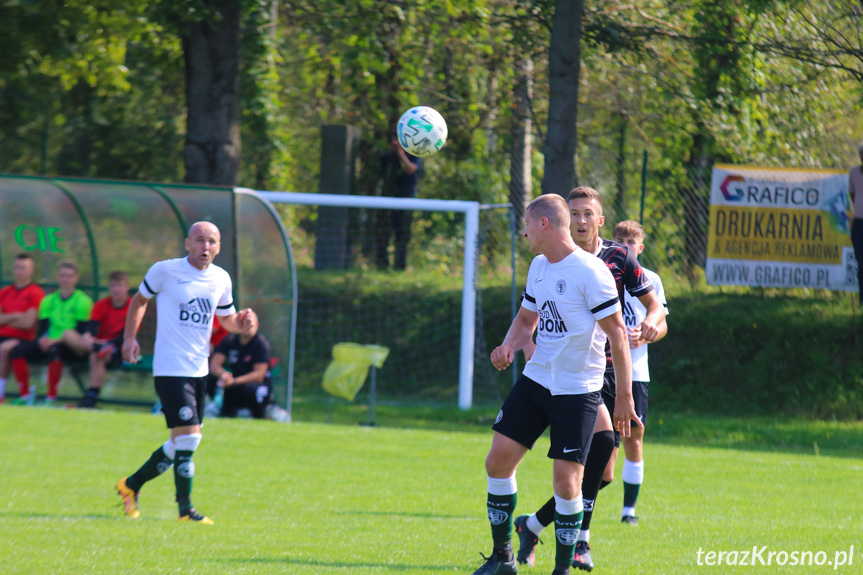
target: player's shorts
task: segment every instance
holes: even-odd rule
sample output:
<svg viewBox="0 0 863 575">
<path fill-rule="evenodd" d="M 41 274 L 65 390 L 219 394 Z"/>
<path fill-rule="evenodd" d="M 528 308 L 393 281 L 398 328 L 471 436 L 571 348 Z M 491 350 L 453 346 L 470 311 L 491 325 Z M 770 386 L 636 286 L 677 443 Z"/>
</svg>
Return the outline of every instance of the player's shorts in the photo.
<svg viewBox="0 0 863 575">
<path fill-rule="evenodd" d="M 85 356 L 78 355 L 72 348 L 63 343 L 58 343 L 51 346 L 47 351 L 43 351 L 39 345 L 38 341 L 23 341 L 12 349 L 9 354 L 10 359 L 23 359 L 29 363 L 33 363 L 45 360 L 50 361 L 58 360 L 69 363 L 82 360 Z"/>
<path fill-rule="evenodd" d="M 122 354 L 122 349 L 124 338 L 120 336 L 109 340 L 101 345 L 109 345 L 113 346 L 113 351 L 110 357 L 106 363 L 106 368 L 117 368 L 121 366 L 123 361 Z"/>
<path fill-rule="evenodd" d="M 613 425 L 614 423 L 613 417 L 615 404 L 616 392 L 616 383 L 614 371 L 605 371 L 603 378 L 603 386 L 601 392 L 603 402 L 607 409 Z M 615 447 L 619 447 L 620 443 L 620 435 L 618 430 L 614 429 L 614 433 Z"/>
<path fill-rule="evenodd" d="M 548 452 L 548 458 L 577 462 L 583 465 L 586 461 L 592 437 L 598 407 L 600 403 L 600 391 L 574 395 L 552 395 L 548 389 L 523 375 L 521 375 L 504 402 L 492 429 L 530 449 L 546 428 L 551 427 L 551 445 Z"/>
<path fill-rule="evenodd" d="M 633 397 L 635 406 L 635 410 L 643 426 L 646 424 L 648 408 L 648 388 L 649 382 L 639 381 L 633 381 L 632 384 Z"/>
<path fill-rule="evenodd" d="M 162 408 L 168 428 L 172 428 L 184 426 L 200 425 L 203 421 L 205 393 L 205 377 L 187 377 L 155 376 L 155 389 L 162 404 Z"/>
<path fill-rule="evenodd" d="M 258 419 L 262 419 L 266 417 L 266 408 L 269 403 L 269 399 L 271 394 L 271 388 L 267 383 L 261 382 L 226 386 L 224 389 L 223 403 L 220 415 L 223 417 L 236 417 L 237 413 L 239 409 L 246 408 L 250 410 L 254 418 Z"/>
</svg>

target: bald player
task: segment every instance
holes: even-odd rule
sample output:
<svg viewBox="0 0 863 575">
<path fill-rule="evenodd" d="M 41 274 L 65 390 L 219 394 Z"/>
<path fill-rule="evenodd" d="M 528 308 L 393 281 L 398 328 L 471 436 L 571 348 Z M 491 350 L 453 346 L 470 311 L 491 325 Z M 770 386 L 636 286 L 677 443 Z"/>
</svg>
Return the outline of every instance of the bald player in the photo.
<svg viewBox="0 0 863 575">
<path fill-rule="evenodd" d="M 229 333 L 251 333 L 257 325 L 257 317 L 250 308 L 237 313 L 234 307 L 231 278 L 225 270 L 212 263 L 220 250 L 220 232 L 213 223 L 197 222 L 191 226 L 185 241 L 187 257 L 160 261 L 151 266 L 130 304 L 125 327 L 122 350 L 124 361 L 135 364 L 140 356 L 140 347 L 136 337 L 150 299 L 158 295 L 157 324 L 153 368 L 156 391 L 162 404 L 170 436 L 135 473 L 117 482 L 116 488 L 123 501 L 125 514 L 132 518 L 139 518 L 138 497 L 143 485 L 173 467 L 180 521 L 209 524 L 214 521 L 196 511 L 191 501 L 192 484 L 195 471 L 193 456 L 202 439 L 201 429 L 208 369 L 209 344 L 214 316 L 218 315 L 222 325 Z"/>
</svg>

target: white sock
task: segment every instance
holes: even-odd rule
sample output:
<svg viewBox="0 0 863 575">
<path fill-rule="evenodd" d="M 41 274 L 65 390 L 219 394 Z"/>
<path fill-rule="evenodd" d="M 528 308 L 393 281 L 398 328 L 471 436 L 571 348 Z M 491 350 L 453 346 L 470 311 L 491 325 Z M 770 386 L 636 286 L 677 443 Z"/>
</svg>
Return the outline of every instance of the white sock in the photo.
<svg viewBox="0 0 863 575">
<path fill-rule="evenodd" d="M 201 442 L 202 438 L 202 434 L 198 433 L 193 434 L 179 435 L 173 439 L 174 451 L 178 450 L 185 451 L 195 451 Z"/>
<path fill-rule="evenodd" d="M 163 445 L 163 452 L 169 459 L 173 460 L 175 457 L 176 447 L 173 440 L 169 438 Z"/>
<path fill-rule="evenodd" d="M 625 458 L 622 473 L 622 480 L 626 483 L 639 485 L 643 483 L 644 471 L 644 461 L 637 462 L 633 462 Z"/>
<path fill-rule="evenodd" d="M 577 541 L 580 541 L 589 542 L 590 536 L 589 528 L 588 530 L 581 530 L 579 533 Z"/>
<path fill-rule="evenodd" d="M 634 517 L 635 515 L 635 507 L 630 507 L 624 506 L 622 512 L 622 517 Z"/>
<path fill-rule="evenodd" d="M 511 476 L 513 477 L 500 479 L 487 476 L 488 482 L 488 493 L 492 495 L 505 496 L 515 494 L 517 491 L 516 475 Z"/>
<path fill-rule="evenodd" d="M 527 528 L 533 533 L 538 536 L 541 535 L 542 531 L 544 530 L 545 526 L 540 523 L 536 517 L 535 513 L 529 516 L 526 522 Z"/>
<path fill-rule="evenodd" d="M 574 500 L 568 500 L 558 496 L 557 494 L 554 494 L 555 504 L 555 510 L 558 514 L 565 515 L 574 515 L 584 510 L 581 494 L 579 494 Z"/>
</svg>

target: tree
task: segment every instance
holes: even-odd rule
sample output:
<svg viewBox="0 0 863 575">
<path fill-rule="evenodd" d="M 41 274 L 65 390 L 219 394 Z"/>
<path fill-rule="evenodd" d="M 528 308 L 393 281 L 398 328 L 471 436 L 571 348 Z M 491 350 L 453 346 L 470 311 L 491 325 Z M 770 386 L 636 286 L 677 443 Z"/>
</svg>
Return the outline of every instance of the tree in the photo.
<svg viewBox="0 0 863 575">
<path fill-rule="evenodd" d="M 546 138 L 543 149 L 545 164 L 542 186 L 542 194 L 555 193 L 565 197 L 576 182 L 575 157 L 577 142 L 577 120 L 582 27 L 584 0 L 556 0 L 548 55 L 549 65 L 549 90 Z"/>
</svg>

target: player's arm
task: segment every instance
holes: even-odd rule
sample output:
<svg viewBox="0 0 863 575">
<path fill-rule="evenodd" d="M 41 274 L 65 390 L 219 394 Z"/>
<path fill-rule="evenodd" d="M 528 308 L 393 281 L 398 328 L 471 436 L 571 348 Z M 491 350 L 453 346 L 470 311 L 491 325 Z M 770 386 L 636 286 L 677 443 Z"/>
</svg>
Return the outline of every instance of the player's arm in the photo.
<svg viewBox="0 0 863 575">
<path fill-rule="evenodd" d="M 0 326 L 5 326 L 10 324 L 17 316 L 21 312 L 17 312 L 4 313 L 0 305 Z"/>
<path fill-rule="evenodd" d="M 228 332 L 238 334 L 245 334 L 250 332 L 254 327 L 258 325 L 258 320 L 254 311 L 250 307 L 243 310 L 226 316 L 219 316 L 219 320 L 221 324 Z"/>
<path fill-rule="evenodd" d="M 517 315 L 514 319 L 501 345 L 495 348 L 492 352 L 490 357 L 493 365 L 499 370 L 504 370 L 513 362 L 515 351 L 526 347 L 530 342 L 532 345 L 532 335 L 538 321 L 538 316 L 537 312 L 521 307 Z"/>
<path fill-rule="evenodd" d="M 87 346 L 91 348 L 97 340 L 95 336 L 98 332 L 99 326 L 101 322 L 101 319 L 97 319 L 95 315 L 91 315 L 91 319 L 87 323 L 83 334 L 82 335 L 82 339 Z"/>
<path fill-rule="evenodd" d="M 6 319 L 5 324 L 11 327 L 24 330 L 29 330 L 35 326 L 37 319 L 38 311 L 36 307 L 34 307 L 22 312 L 13 312 L 8 314 L 4 314 Z M 0 325 L 4 325 L 1 321 Z"/>
<path fill-rule="evenodd" d="M 263 382 L 269 369 L 269 363 L 254 363 L 252 371 L 243 375 L 235 377 L 233 380 L 233 384 L 242 384 Z"/>
<path fill-rule="evenodd" d="M 636 413 L 632 393 L 632 374 L 631 359 L 626 328 L 620 310 L 616 312 L 597 321 L 599 325 L 606 335 L 609 341 L 617 387 L 613 420 L 616 429 L 618 429 L 622 437 L 630 437 L 630 421 L 634 420 L 641 424 Z"/>
<path fill-rule="evenodd" d="M 137 334 L 144 317 L 149 300 L 138 292 L 131 299 L 126 318 L 126 322 L 123 335 L 124 338 L 122 350 L 123 359 L 128 363 L 137 363 L 140 356 L 140 346 L 137 340 Z"/>
<path fill-rule="evenodd" d="M 209 373 L 224 385 L 229 385 L 234 382 L 233 375 L 223 367 L 228 356 L 219 351 L 215 351 L 210 361 Z"/>
<path fill-rule="evenodd" d="M 418 165 L 411 161 L 406 152 L 399 143 L 397 137 L 393 138 L 394 145 L 393 147 L 397 155 L 398 161 L 403 171 L 407 175 L 412 175 L 418 171 L 419 167 Z"/>
<path fill-rule="evenodd" d="M 640 339 L 646 342 L 651 343 L 658 341 L 664 337 L 667 333 L 667 325 L 665 321 L 665 309 L 657 294 L 656 289 L 644 294 L 638 296 L 639 301 L 643 304 L 646 309 L 646 316 L 644 321 L 640 324 L 641 332 Z"/>
</svg>

